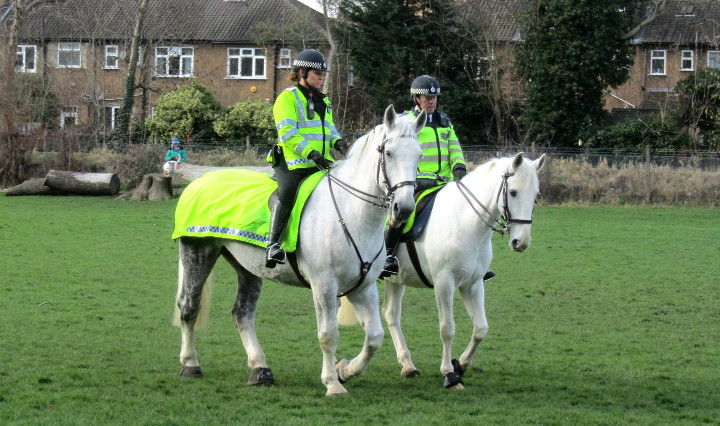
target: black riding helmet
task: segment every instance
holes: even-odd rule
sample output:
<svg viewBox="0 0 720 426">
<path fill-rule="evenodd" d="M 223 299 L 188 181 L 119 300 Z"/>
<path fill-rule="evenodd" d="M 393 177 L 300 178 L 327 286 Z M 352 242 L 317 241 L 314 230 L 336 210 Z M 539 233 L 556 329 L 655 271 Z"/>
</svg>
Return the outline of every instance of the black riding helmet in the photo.
<svg viewBox="0 0 720 426">
<path fill-rule="evenodd" d="M 301 69 L 306 69 L 306 74 L 308 69 L 316 69 L 322 71 L 327 71 L 327 63 L 323 55 L 319 51 L 312 49 L 307 49 L 299 52 L 293 63 L 293 71 L 297 72 Z"/>
<path fill-rule="evenodd" d="M 435 96 L 440 96 L 440 86 L 438 82 L 434 77 L 427 75 L 421 75 L 413 80 L 411 87 L 410 92 L 413 97 L 416 95 Z"/>
</svg>

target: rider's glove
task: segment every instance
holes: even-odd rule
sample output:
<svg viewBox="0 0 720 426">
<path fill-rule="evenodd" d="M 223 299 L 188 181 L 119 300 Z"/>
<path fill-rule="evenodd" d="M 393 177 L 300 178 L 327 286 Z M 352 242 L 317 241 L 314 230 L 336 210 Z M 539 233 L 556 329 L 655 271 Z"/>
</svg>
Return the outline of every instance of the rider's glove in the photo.
<svg viewBox="0 0 720 426">
<path fill-rule="evenodd" d="M 344 157 L 347 153 L 348 149 L 347 143 L 342 139 L 338 139 L 335 144 L 335 149 L 341 153 Z"/>
<path fill-rule="evenodd" d="M 324 157 L 321 153 L 316 150 L 314 150 L 308 155 L 308 159 L 312 160 L 320 169 L 328 169 L 332 167 L 333 162 Z"/>
<path fill-rule="evenodd" d="M 457 166 L 453 171 L 453 176 L 455 181 L 460 181 L 467 173 L 466 168 L 462 166 Z"/>
</svg>

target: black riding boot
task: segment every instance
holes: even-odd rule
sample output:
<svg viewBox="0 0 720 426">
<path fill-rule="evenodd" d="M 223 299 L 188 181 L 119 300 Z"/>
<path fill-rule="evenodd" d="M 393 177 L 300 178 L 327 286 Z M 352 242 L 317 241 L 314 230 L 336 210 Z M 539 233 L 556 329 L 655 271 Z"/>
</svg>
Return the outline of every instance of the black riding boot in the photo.
<svg viewBox="0 0 720 426">
<path fill-rule="evenodd" d="M 484 275 L 483 280 L 483 282 L 487 281 L 491 279 L 496 275 L 493 271 L 488 269 Z"/>
<path fill-rule="evenodd" d="M 399 271 L 399 263 L 397 258 L 394 254 L 399 240 L 402 233 L 403 225 L 396 228 L 392 227 L 388 224 L 385 230 L 386 259 L 385 264 L 379 278 L 385 278 L 393 275 L 397 275 Z"/>
<path fill-rule="evenodd" d="M 281 236 L 287 222 L 291 209 L 282 204 L 279 200 L 275 200 L 273 206 L 271 215 L 269 236 L 270 242 L 267 248 L 266 262 L 265 266 L 268 268 L 273 268 L 278 264 L 285 264 L 285 251 L 281 246 Z"/>
</svg>

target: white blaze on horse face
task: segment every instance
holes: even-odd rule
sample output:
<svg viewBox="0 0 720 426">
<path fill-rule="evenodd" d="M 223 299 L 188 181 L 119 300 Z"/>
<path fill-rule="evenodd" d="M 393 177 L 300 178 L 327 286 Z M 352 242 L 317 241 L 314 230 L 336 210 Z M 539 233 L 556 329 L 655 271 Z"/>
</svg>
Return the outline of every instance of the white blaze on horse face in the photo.
<svg viewBox="0 0 720 426">
<path fill-rule="evenodd" d="M 388 181 L 387 185 L 394 189 L 390 214 L 390 221 L 393 226 L 398 226 L 409 218 L 414 209 L 414 201 L 413 197 L 418 164 L 422 154 L 417 137 L 417 133 L 423 127 L 417 124 L 421 118 L 423 125 L 425 120 L 424 112 L 416 120 L 411 120 L 408 116 L 402 117 L 395 114 L 392 104 L 385 110 L 384 121 L 387 133 L 384 150 L 386 173 Z"/>
</svg>

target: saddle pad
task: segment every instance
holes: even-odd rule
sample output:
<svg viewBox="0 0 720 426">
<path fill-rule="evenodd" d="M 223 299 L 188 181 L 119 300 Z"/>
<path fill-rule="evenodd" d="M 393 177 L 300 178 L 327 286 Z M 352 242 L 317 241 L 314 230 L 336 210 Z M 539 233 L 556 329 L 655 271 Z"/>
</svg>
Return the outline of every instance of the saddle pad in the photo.
<svg viewBox="0 0 720 426">
<path fill-rule="evenodd" d="M 417 238 L 421 233 L 424 227 L 427 222 L 434 203 L 434 198 L 438 190 L 445 186 L 444 182 L 442 185 L 431 188 L 416 194 L 415 205 L 415 209 L 405 224 L 402 233 L 404 235 L 413 232 L 413 238 Z"/>
<path fill-rule="evenodd" d="M 243 169 L 230 169 L 209 172 L 190 183 L 182 193 L 175 211 L 175 227 L 171 238 L 176 239 L 183 236 L 200 237 L 216 237 L 237 240 L 257 245 L 264 248 L 268 245 L 270 210 L 268 206 L 269 197 L 277 188 L 277 182 L 271 178 L 270 174 Z M 303 208 L 310 194 L 324 176 L 323 172 L 319 171 L 304 180 L 300 187 L 291 215 L 285 230 L 282 244 L 287 252 L 296 251 L 300 218 Z"/>
</svg>

